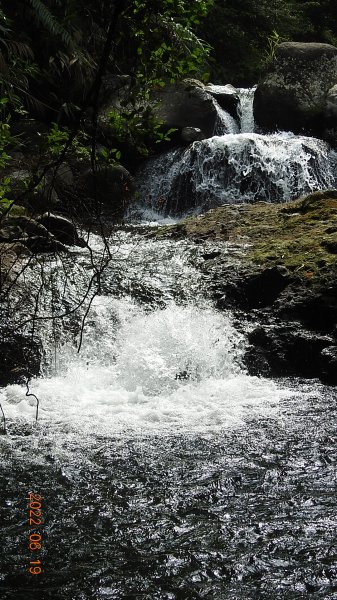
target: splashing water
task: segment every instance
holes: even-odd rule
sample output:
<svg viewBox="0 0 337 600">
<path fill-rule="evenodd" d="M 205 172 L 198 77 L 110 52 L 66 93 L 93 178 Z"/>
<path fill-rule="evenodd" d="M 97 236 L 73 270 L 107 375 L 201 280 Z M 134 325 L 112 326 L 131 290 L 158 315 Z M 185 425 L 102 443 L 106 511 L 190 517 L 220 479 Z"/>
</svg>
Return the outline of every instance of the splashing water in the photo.
<svg viewBox="0 0 337 600">
<path fill-rule="evenodd" d="M 53 422 L 55 428 L 66 428 L 88 434 L 94 430 L 106 435 L 124 431 L 191 431 L 212 429 L 242 423 L 248 416 L 276 405 L 282 394 L 273 383 L 248 376 L 241 366 L 243 338 L 234 327 L 229 316 L 215 310 L 204 298 L 204 289 L 199 273 L 193 265 L 198 249 L 187 243 L 176 243 L 175 247 L 168 241 L 159 242 L 139 239 L 134 235 L 119 233 L 115 242 L 118 248 L 111 266 L 102 280 L 102 294 L 96 297 L 84 328 L 84 344 L 79 355 L 74 347 L 70 323 L 63 331 L 55 362 L 53 358 L 52 333 L 48 325 L 41 326 L 40 332 L 49 358 L 44 377 L 31 382 L 30 389 L 40 400 L 40 424 Z M 14 384 L 4 390 L 1 400 L 7 417 L 34 420 L 36 403 L 33 397 L 27 398 L 23 387 Z M 85 278 L 78 268 L 80 264 L 85 274 L 90 259 L 85 249 L 76 255 L 76 285 L 86 287 Z M 60 280 L 53 279 L 56 285 L 62 286 L 62 264 L 52 269 L 59 269 Z M 100 244 L 96 238 L 92 243 L 98 253 Z M 68 293 L 72 296 L 74 292 L 71 286 Z"/>
<path fill-rule="evenodd" d="M 335 186 L 333 155 L 326 143 L 315 138 L 284 133 L 265 135 L 253 133 L 241 133 L 224 135 L 193 143 L 190 147 L 169 152 L 149 161 L 141 173 L 139 191 L 145 204 L 151 203 L 154 207 L 160 198 L 167 214 L 183 214 L 188 211 L 199 211 L 226 203 L 253 202 L 258 201 L 279 202 L 289 200 L 310 192 Z"/>
</svg>

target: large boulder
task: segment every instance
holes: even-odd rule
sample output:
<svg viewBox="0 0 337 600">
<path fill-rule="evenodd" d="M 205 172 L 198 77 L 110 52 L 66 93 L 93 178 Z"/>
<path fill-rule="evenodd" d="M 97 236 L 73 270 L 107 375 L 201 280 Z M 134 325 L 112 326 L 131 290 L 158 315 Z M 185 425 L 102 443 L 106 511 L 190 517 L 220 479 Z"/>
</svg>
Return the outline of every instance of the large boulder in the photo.
<svg viewBox="0 0 337 600">
<path fill-rule="evenodd" d="M 327 124 L 327 109 L 331 114 L 332 94 L 327 106 L 328 91 L 337 83 L 337 48 L 329 44 L 313 43 L 286 42 L 279 45 L 270 72 L 257 88 L 254 100 L 254 111 L 256 123 L 263 129 L 271 131 L 278 130 L 290 130 L 296 132 L 306 131 L 320 136 L 324 135 Z"/>
<path fill-rule="evenodd" d="M 187 127 L 199 128 L 203 133 L 203 137 L 211 137 L 214 131 L 217 115 L 217 111 L 212 97 L 206 90 L 205 86 L 199 81 L 187 79 L 183 81 L 169 84 L 155 92 L 154 99 L 158 104 L 155 109 L 155 116 L 163 122 L 165 128 L 176 128 L 180 130 Z"/>
</svg>

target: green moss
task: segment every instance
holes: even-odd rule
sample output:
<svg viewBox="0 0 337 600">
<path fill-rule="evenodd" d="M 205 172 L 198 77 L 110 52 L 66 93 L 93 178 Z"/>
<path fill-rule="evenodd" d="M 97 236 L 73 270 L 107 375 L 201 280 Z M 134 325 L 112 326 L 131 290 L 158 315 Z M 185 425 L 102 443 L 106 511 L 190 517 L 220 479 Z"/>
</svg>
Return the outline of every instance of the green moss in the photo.
<svg viewBox="0 0 337 600">
<path fill-rule="evenodd" d="M 242 259 L 263 266 L 282 265 L 302 278 L 318 278 L 337 268 L 337 190 L 329 190 L 322 192 L 317 192 L 285 204 L 274 204 L 258 203 L 251 205 L 222 206 L 197 217 L 190 217 L 178 225 L 161 228 L 161 235 L 180 236 L 186 235 L 195 239 L 210 239 L 226 241 L 237 244 L 248 243 L 249 247 L 245 252 Z"/>
</svg>

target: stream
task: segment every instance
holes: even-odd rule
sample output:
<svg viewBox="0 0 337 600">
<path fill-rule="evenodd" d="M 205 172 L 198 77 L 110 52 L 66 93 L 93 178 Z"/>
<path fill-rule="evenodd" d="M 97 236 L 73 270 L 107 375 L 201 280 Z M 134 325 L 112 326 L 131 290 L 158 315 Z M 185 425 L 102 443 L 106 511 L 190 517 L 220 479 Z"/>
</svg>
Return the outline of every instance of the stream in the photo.
<svg viewBox="0 0 337 600">
<path fill-rule="evenodd" d="M 12 385 L 0 390 L 0 400 L 6 419 L 7 435 L 0 435 L 1 470 L 0 509 L 2 540 L 0 583 L 2 600 L 197 600 L 266 600 L 311 598 L 337 600 L 336 439 L 337 410 L 335 389 L 315 380 L 283 379 L 274 380 L 248 376 L 242 362 L 249 322 L 238 325 L 231 311 L 217 311 L 200 267 L 207 247 L 188 240 L 175 241 L 146 236 L 156 219 L 165 224 L 180 215 L 226 201 L 238 202 L 243 156 L 253 157 L 245 167 L 254 184 L 248 184 L 240 200 L 251 201 L 268 170 L 269 190 L 278 190 L 277 202 L 285 195 L 333 185 L 333 156 L 323 141 L 283 133 L 266 136 L 250 131 L 252 93 L 243 90 L 242 131 L 217 136 L 152 160 L 143 172 L 141 214 L 142 224 L 114 230 L 107 241 L 110 254 L 93 301 L 87 299 L 76 317 L 65 310 L 84 295 L 92 274 L 93 259 L 98 263 L 107 250 L 100 236 L 91 234 L 90 249 L 74 247 L 65 258 L 44 258 L 44 275 L 32 264 L 17 298 L 19 322 L 29 307 L 27 288 L 34 299 L 38 298 L 40 316 L 66 312 L 62 320 L 42 320 L 35 326 L 44 346 L 43 376 L 30 381 L 28 397 L 24 386 Z M 31 528 L 28 522 L 28 492 L 41 497 L 42 525 Z M 195 171 L 191 202 L 178 202 L 186 187 L 186 172 Z M 234 168 L 229 189 L 218 167 L 225 155 Z M 31 530 L 41 535 L 41 548 L 28 550 Z M 29 574 L 30 561 L 40 560 L 42 574 Z M 243 249 L 227 245 L 228 256 L 236 261 Z M 158 208 L 158 198 L 165 195 L 166 209 Z M 46 290 L 40 294 L 42 275 Z M 39 418 L 35 421 L 38 398 Z"/>
</svg>

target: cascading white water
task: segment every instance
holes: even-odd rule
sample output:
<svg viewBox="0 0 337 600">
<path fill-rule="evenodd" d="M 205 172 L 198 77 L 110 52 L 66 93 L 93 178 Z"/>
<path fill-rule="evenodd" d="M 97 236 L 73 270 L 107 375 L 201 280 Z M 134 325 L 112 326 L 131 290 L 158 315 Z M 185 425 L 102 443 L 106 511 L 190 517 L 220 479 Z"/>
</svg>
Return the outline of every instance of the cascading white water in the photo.
<svg viewBox="0 0 337 600">
<path fill-rule="evenodd" d="M 335 183 L 335 175 L 328 145 L 323 141 L 313 138 L 285 133 L 266 135 L 251 133 L 219 135 L 196 143 L 184 150 L 179 149 L 157 157 L 147 164 L 142 173 L 139 188 L 140 194 L 145 203 L 151 202 L 154 207 L 159 200 L 169 213 L 178 214 L 192 210 L 203 210 L 226 203 L 265 201 L 274 202 L 285 201 L 316 190 L 333 187 Z"/>
<path fill-rule="evenodd" d="M 328 144 L 318 139 L 305 136 L 296 136 L 290 132 L 282 132 L 266 135 L 254 133 L 253 103 L 255 88 L 238 90 L 240 101 L 240 130 L 235 120 L 215 102 L 217 107 L 218 117 L 216 128 L 218 135 L 200 142 L 195 142 L 187 148 L 173 150 L 148 161 L 139 174 L 138 180 L 141 203 L 154 209 L 159 208 L 169 214 L 183 214 L 190 211 L 199 212 L 226 203 L 253 202 L 257 201 L 278 202 L 290 200 L 307 193 L 336 186 L 335 164 L 336 159 Z"/>
<path fill-rule="evenodd" d="M 201 250 L 187 242 L 149 241 L 130 234 L 117 234 L 110 247 L 114 258 L 102 281 L 102 293 L 96 297 L 84 328 L 84 340 L 81 352 L 77 353 L 70 321 L 62 321 L 66 327 L 60 336 L 55 362 L 52 334 L 49 322 L 41 326 L 39 332 L 49 359 L 45 368 L 45 376 L 32 381 L 29 389 L 40 399 L 39 424 L 53 423 L 53 428 L 90 434 L 94 423 L 94 431 L 104 435 L 125 431 L 193 431 L 239 424 L 248 417 L 263 410 L 267 403 L 269 412 L 283 394 L 272 382 L 248 376 L 240 365 L 243 338 L 233 326 L 230 316 L 217 311 L 205 300 L 202 279 L 194 264 Z M 33 422 L 37 400 L 25 396 L 26 388 L 18 385 L 7 386 L 0 396 L 7 419 L 19 418 Z M 69 289 L 63 300 L 66 306 L 76 287 L 78 298 L 85 289 L 87 271 L 91 261 L 88 250 L 75 251 L 69 265 L 75 262 L 76 281 L 72 276 Z M 53 284 L 64 293 L 64 264 L 54 263 L 49 270 L 58 272 Z M 92 246 L 98 254 L 103 246 L 96 237 Z M 31 281 L 31 291 L 39 287 L 39 281 Z M 41 297 L 42 309 L 46 304 Z"/>
<path fill-rule="evenodd" d="M 238 88 L 239 95 L 240 101 L 240 133 L 253 133 L 255 129 L 255 124 L 253 108 L 254 96 L 256 87 L 251 88 Z"/>
</svg>

